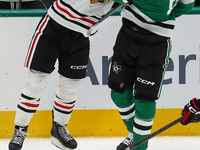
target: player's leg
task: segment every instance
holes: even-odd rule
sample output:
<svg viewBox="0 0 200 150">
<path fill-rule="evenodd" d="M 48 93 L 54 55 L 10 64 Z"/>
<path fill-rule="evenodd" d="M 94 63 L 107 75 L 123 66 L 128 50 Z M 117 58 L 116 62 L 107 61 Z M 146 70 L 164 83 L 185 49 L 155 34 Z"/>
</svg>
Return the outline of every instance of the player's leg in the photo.
<svg viewBox="0 0 200 150">
<path fill-rule="evenodd" d="M 146 44 L 142 44 L 140 45 L 141 49 L 141 53 L 145 54 L 140 56 L 140 61 L 137 62 L 136 74 L 137 76 L 135 84 L 135 90 L 134 94 L 135 102 L 135 114 L 133 132 L 134 130 L 134 143 L 135 143 L 147 136 L 151 133 L 151 131 L 155 114 L 156 106 L 155 99 L 156 101 L 159 97 L 161 92 L 162 87 L 162 83 L 165 71 L 168 64 L 169 54 L 171 45 L 170 47 L 169 39 L 161 37 L 157 35 L 148 35 L 150 39 L 154 39 L 154 43 L 152 44 L 148 44 L 152 42 L 148 40 Z M 134 150 L 146 150 L 148 145 L 148 141 L 135 148 Z"/>
<path fill-rule="evenodd" d="M 76 98 L 80 87 L 82 78 L 85 78 L 86 74 L 87 65 L 89 57 L 89 39 L 83 36 L 82 34 L 65 28 L 63 31 L 65 37 L 62 46 L 62 52 L 59 58 L 59 71 L 60 75 L 59 88 L 57 91 L 54 103 L 53 114 L 54 117 L 53 122 L 53 126 L 51 131 L 52 139 L 52 144 L 62 149 L 74 149 L 77 147 L 77 143 L 73 137 L 70 134 L 67 128 L 74 106 L 76 102 Z M 69 45 L 73 46 L 69 48 Z M 65 39 L 70 39 L 68 40 Z"/>
<path fill-rule="evenodd" d="M 111 90 L 111 97 L 113 101 L 116 105 L 119 111 L 121 117 L 129 132 L 128 136 L 117 146 L 117 150 L 123 150 L 127 148 L 129 146 L 133 144 L 133 125 L 135 113 L 135 103 L 133 97 L 133 90 L 126 90 L 122 93 L 114 92 L 116 91 Z"/>
<path fill-rule="evenodd" d="M 50 17 L 46 16 L 41 19 L 41 21 L 36 30 L 29 48 L 29 51 L 26 62 L 26 67 L 29 67 L 31 64 L 30 70 L 27 77 L 24 88 L 21 95 L 17 108 L 17 111 L 15 119 L 15 132 L 11 141 L 9 144 L 9 150 L 21 150 L 26 135 L 27 129 L 27 127 L 33 115 L 36 111 L 39 106 L 41 96 L 49 81 L 50 75 L 54 68 L 55 61 L 57 57 L 58 53 L 56 47 L 53 43 L 52 41 L 48 41 L 50 38 L 49 33 L 52 33 L 48 30 L 53 31 L 54 28 L 50 29 L 49 22 L 49 18 Z M 56 34 L 56 31 L 52 32 Z M 48 35 L 49 37 L 49 38 L 46 38 Z M 44 35 L 45 33 L 45 38 L 44 39 Z"/>
<path fill-rule="evenodd" d="M 53 126 L 51 130 L 52 140 L 51 139 L 52 143 L 53 144 L 60 148 L 66 148 L 74 149 L 77 147 L 77 143 L 73 137 L 70 134 L 66 127 L 69 122 L 73 109 L 75 105 L 76 99 L 79 89 L 81 85 L 81 79 L 73 79 L 67 78 L 61 75 L 60 78 L 59 84 L 59 88 L 57 91 L 56 96 L 54 101 L 53 114 Z"/>
<path fill-rule="evenodd" d="M 26 136 L 27 132 L 28 125 L 32 117 L 36 111 L 39 106 L 40 102 L 40 98 L 42 94 L 48 83 L 50 76 L 49 74 L 33 70 L 30 70 L 27 78 L 25 84 L 24 88 L 22 91 L 21 96 L 18 103 L 17 108 L 15 119 L 15 129 L 13 137 L 10 142 L 9 145 L 9 150 L 19 150 L 22 148 L 23 142 Z"/>
<path fill-rule="evenodd" d="M 124 32 L 123 27 L 119 32 L 116 43 L 114 47 L 114 54 L 112 58 L 112 62 L 109 76 L 109 80 L 108 85 L 111 89 L 111 98 L 118 108 L 120 114 L 123 121 L 126 126 L 129 133 L 125 140 L 120 143 L 117 147 L 117 150 L 124 150 L 133 143 L 133 126 L 135 114 L 135 103 L 133 97 L 133 86 L 135 81 L 134 64 L 132 64 L 132 59 L 131 61 L 126 53 L 127 45 L 128 44 L 124 44 L 129 40 L 124 36 Z M 125 59 L 126 61 L 123 60 Z"/>
<path fill-rule="evenodd" d="M 156 104 L 155 101 L 145 100 L 141 100 L 135 99 L 135 114 L 133 130 L 134 136 L 134 143 L 135 143 L 149 135 L 151 133 L 151 129 L 153 124 L 153 120 L 155 115 L 156 108 Z M 145 142 L 133 150 L 146 150 L 148 145 L 148 142 Z"/>
<path fill-rule="evenodd" d="M 116 91 L 111 90 L 111 97 L 113 101 L 116 105 L 118 108 L 120 115 L 124 122 L 127 127 L 127 129 L 129 132 L 133 132 L 133 119 L 135 115 L 135 105 L 133 97 L 133 90 L 126 90 L 122 93 L 114 92 Z"/>
</svg>

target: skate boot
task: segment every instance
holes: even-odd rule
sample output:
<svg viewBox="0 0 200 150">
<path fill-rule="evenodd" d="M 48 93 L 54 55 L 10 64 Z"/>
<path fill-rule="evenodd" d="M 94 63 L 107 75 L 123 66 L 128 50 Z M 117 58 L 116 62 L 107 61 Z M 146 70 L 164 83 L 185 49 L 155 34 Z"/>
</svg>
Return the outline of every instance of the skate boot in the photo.
<svg viewBox="0 0 200 150">
<path fill-rule="evenodd" d="M 9 144 L 9 150 L 21 150 L 23 143 L 27 134 L 27 130 L 28 126 L 23 127 L 19 126 L 16 125 L 15 127 L 14 134 Z"/>
<path fill-rule="evenodd" d="M 70 134 L 66 127 L 66 126 L 61 125 L 56 122 L 53 121 L 53 126 L 51 130 L 52 140 L 51 138 L 51 143 L 62 150 L 72 150 L 76 148 L 77 146 L 77 142 L 75 140 Z"/>
<path fill-rule="evenodd" d="M 117 150 L 126 150 L 126 148 L 133 144 L 133 133 L 129 132 L 128 136 L 124 139 L 126 140 L 124 140 L 117 146 Z"/>
</svg>

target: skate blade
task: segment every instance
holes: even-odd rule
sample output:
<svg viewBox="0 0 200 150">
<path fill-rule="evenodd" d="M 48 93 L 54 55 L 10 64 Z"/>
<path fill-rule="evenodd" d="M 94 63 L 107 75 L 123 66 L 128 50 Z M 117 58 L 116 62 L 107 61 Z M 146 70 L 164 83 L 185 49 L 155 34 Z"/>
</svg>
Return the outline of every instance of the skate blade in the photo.
<svg viewBox="0 0 200 150">
<path fill-rule="evenodd" d="M 51 139 L 51 143 L 58 148 L 62 150 L 73 150 L 75 149 L 68 148 L 63 145 L 60 141 L 53 137 Z"/>
</svg>

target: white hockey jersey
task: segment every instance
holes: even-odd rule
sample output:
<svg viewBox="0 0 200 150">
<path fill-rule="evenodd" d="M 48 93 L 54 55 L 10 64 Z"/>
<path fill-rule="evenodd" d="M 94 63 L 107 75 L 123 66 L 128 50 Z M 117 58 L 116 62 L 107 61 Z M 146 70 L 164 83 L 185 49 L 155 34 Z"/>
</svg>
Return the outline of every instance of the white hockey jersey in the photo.
<svg viewBox="0 0 200 150">
<path fill-rule="evenodd" d="M 100 18 L 110 10 L 114 2 L 110 0 L 107 0 L 107 2 L 99 2 L 99 0 L 56 0 L 50 8 L 49 7 L 48 13 L 51 18 L 61 25 L 65 27 L 75 31 L 80 32 L 86 37 L 90 35 L 88 31 L 92 25 L 96 23 Z"/>
</svg>

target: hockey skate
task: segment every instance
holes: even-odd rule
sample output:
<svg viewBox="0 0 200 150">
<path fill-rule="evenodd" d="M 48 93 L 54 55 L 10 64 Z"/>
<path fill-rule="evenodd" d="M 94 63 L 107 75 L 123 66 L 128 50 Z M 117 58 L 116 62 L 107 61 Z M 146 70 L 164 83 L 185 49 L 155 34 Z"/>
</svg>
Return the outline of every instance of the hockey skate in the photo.
<svg viewBox="0 0 200 150">
<path fill-rule="evenodd" d="M 53 126 L 51 130 L 52 140 L 51 138 L 51 143 L 62 150 L 72 150 L 76 148 L 77 146 L 77 142 L 75 140 L 70 134 L 66 127 L 66 126 L 61 125 L 56 122 L 53 122 Z"/>
<path fill-rule="evenodd" d="M 27 130 L 28 126 L 23 127 L 19 126 L 15 126 L 14 134 L 9 144 L 9 150 L 21 150 L 21 149 L 23 145 L 23 143 L 27 134 Z"/>
<path fill-rule="evenodd" d="M 127 150 L 128 147 L 133 144 L 133 133 L 129 132 L 128 136 L 117 146 L 117 150 Z"/>
</svg>

